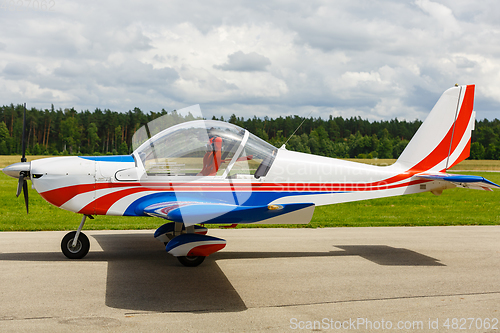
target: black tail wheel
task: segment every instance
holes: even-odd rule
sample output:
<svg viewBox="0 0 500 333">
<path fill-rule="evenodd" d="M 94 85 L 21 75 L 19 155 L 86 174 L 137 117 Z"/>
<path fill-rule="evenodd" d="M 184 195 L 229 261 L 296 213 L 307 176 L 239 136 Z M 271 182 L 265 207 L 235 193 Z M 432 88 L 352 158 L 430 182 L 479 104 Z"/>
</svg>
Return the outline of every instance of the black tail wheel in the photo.
<svg viewBox="0 0 500 333">
<path fill-rule="evenodd" d="M 72 259 L 80 259 L 86 256 L 89 251 L 90 247 L 90 243 L 88 237 L 84 233 L 80 233 L 78 239 L 77 243 L 75 247 L 73 247 L 73 241 L 76 235 L 76 231 L 72 231 L 65 235 L 61 243 L 61 249 L 63 253 L 67 258 Z"/>
<path fill-rule="evenodd" d="M 177 258 L 181 264 L 182 264 L 187 267 L 194 267 L 198 266 L 204 261 L 206 257 L 204 256 L 179 256 Z"/>
</svg>

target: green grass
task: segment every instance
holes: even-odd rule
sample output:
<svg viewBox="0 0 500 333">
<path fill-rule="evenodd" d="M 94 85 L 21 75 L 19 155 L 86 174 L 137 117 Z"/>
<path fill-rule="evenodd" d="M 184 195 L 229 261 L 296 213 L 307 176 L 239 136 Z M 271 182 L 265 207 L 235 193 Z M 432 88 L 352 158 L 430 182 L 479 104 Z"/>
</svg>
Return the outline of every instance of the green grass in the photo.
<svg viewBox="0 0 500 333">
<path fill-rule="evenodd" d="M 317 207 L 310 225 L 312 227 L 361 226 L 420 226 L 443 225 L 489 225 L 500 224 L 500 190 L 494 190 L 493 192 L 456 188 L 445 191 L 438 197 L 428 192 L 419 194 L 394 197 Z M 500 173 L 481 173 L 476 172 L 467 174 L 480 175 L 498 184 L 500 183 Z"/>
<path fill-rule="evenodd" d="M 465 171 L 500 171 L 500 160 L 465 160 L 460 163 L 449 170 L 450 172 Z M 382 166 L 388 166 L 393 164 L 397 159 L 349 159 L 351 158 L 345 160 L 373 165 Z"/>
<path fill-rule="evenodd" d="M 428 192 L 424 193 L 346 203 L 316 207 L 312 220 L 308 225 L 281 225 L 278 227 L 306 227 L 310 228 L 329 227 L 359 227 L 382 226 L 433 226 L 456 225 L 500 225 L 500 190 L 486 191 L 456 188 L 443 191 L 439 197 Z M 500 185 L 500 172 L 460 172 L 460 174 L 468 174 L 482 176 L 495 183 Z M 241 225 L 238 227 L 273 227 L 262 225 L 253 225 Z"/>
<path fill-rule="evenodd" d="M 500 189 L 492 192 L 462 189 L 445 190 L 441 196 L 435 196 L 430 193 L 426 193 L 317 207 L 312 220 L 309 225 L 275 226 L 271 227 L 311 227 L 370 226 L 419 226 L 442 225 L 483 225 L 500 224 Z M 81 219 L 80 215 L 57 208 L 44 201 L 38 193 L 30 187 L 29 191 L 30 205 L 30 212 L 27 216 L 22 195 L 16 199 L 15 194 L 17 184 L 16 180 L 0 173 L 0 231 L 39 230 L 75 230 L 79 224 Z M 128 217 L 98 216 L 93 220 L 87 220 L 85 229 L 90 230 L 149 229 L 154 229 L 164 223 L 161 219 L 149 217 Z M 483 173 L 479 172 L 471 172 L 466 174 L 480 175 L 500 185 L 500 172 Z M 241 225 L 238 227 L 270 227 L 261 225 Z"/>
<path fill-rule="evenodd" d="M 11 164 L 20 162 L 21 158 L 21 155 L 0 155 L 0 168 L 3 168 Z M 28 162 L 29 162 L 36 159 L 52 157 L 54 156 L 38 155 L 27 155 L 26 157 Z"/>
<path fill-rule="evenodd" d="M 474 171 L 474 170 L 478 171 L 482 170 L 491 171 L 500 171 L 500 160 L 465 160 L 460 163 L 450 170 Z M 393 164 L 397 159 L 351 159 L 349 158 L 344 160 L 346 160 L 368 164 L 380 166 L 387 166 Z M 0 169 L 11 164 L 16 163 L 20 161 L 21 157 L 20 155 L 0 155 Z M 26 157 L 28 161 L 43 158 L 53 157 L 54 156 L 40 155 L 28 155 Z M 255 168 L 256 165 L 249 166 Z M 253 160 L 248 163 L 254 162 Z"/>
<path fill-rule="evenodd" d="M 17 199 L 15 195 L 17 184 L 16 180 L 0 172 L 0 231 L 27 231 L 50 230 L 75 230 L 78 226 L 81 220 L 81 215 L 58 208 L 48 203 L 33 189 L 31 189 L 31 182 L 28 182 L 29 186 L 29 214 L 27 215 L 22 193 Z M 158 218 L 137 217 L 126 217 L 98 216 L 93 220 L 86 219 L 85 229 L 89 230 L 111 230 L 134 229 L 154 229 L 163 223 Z"/>
</svg>

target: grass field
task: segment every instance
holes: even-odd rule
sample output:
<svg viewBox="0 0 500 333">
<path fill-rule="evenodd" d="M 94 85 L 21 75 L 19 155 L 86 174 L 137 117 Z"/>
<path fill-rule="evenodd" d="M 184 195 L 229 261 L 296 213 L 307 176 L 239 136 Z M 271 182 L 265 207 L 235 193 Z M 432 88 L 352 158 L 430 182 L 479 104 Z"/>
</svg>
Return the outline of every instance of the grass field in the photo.
<svg viewBox="0 0 500 333">
<path fill-rule="evenodd" d="M 465 160 L 450 170 L 473 171 L 500 171 L 500 160 Z M 397 160 L 393 159 L 346 159 L 346 160 L 380 166 L 387 166 L 392 164 Z M 7 166 L 14 163 L 20 162 L 21 156 L 19 155 L 0 155 L 0 168 Z M 30 156 L 26 156 L 27 160 L 30 161 L 41 158 L 53 157 L 52 156 L 38 155 L 32 155 Z M 252 161 L 248 162 L 251 163 Z"/>
<path fill-rule="evenodd" d="M 500 224 L 500 189 L 491 192 L 461 189 L 445 190 L 441 196 L 435 196 L 429 193 L 379 199 L 317 207 L 312 220 L 306 227 L 371 226 L 411 226 L 444 225 L 477 225 Z M 30 203 L 30 214 L 26 215 L 23 198 L 15 198 L 17 181 L 0 172 L 0 231 L 29 230 L 76 230 L 82 216 L 60 209 L 47 203 L 30 187 L 29 191 Z M 85 229 L 99 230 L 104 229 L 154 229 L 165 222 L 156 218 L 138 217 L 126 217 L 98 216 L 93 220 L 87 220 Z M 500 161 L 464 161 L 456 167 L 460 170 L 471 168 L 478 168 L 478 170 L 500 170 Z M 467 172 L 466 174 L 480 175 L 500 185 L 500 172 Z M 13 156 L 0 156 L 0 167 L 19 161 L 21 157 Z M 263 227 L 255 225 L 238 226 L 241 227 Z M 475 162 L 470 164 L 462 166 L 463 162 Z M 365 160 L 369 161 L 384 161 L 382 160 Z"/>
<path fill-rule="evenodd" d="M 3 168 L 11 164 L 16 163 L 21 161 L 21 155 L 0 155 L 0 168 Z M 36 159 L 51 157 L 53 156 L 35 155 L 28 155 L 30 156 L 26 156 L 28 162 Z"/>
<path fill-rule="evenodd" d="M 500 171 L 500 161 L 496 160 L 465 160 L 460 163 L 454 167 L 449 170 L 451 171 L 496 171 Z M 380 166 L 386 166 L 391 165 L 397 160 L 393 159 L 346 159 L 346 160 Z"/>
</svg>

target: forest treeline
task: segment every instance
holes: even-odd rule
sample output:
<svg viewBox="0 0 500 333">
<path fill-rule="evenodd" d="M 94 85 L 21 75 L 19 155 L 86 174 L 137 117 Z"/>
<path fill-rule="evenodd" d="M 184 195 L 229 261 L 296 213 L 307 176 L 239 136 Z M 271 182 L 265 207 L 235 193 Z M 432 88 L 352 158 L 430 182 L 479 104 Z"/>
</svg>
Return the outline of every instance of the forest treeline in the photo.
<svg viewBox="0 0 500 333">
<path fill-rule="evenodd" d="M 397 158 L 404 149 L 421 124 L 420 120 L 408 121 L 395 119 L 387 121 L 370 121 L 355 117 L 347 118 L 331 116 L 327 119 L 292 116 L 273 118 L 252 118 L 244 119 L 233 114 L 229 119 L 212 117 L 212 119 L 230 122 L 248 130 L 275 146 L 280 147 L 298 127 L 294 136 L 287 143 L 286 149 L 331 157 L 348 158 Z M 74 109 L 55 109 L 53 104 L 50 109 L 41 109 L 31 108 L 27 110 L 27 154 L 38 155 L 90 155 L 127 154 L 132 152 L 132 137 L 136 130 L 152 120 L 168 113 L 165 109 L 158 112 L 144 112 L 138 108 L 125 112 L 96 109 L 92 112 L 87 110 L 78 112 Z M 23 105 L 0 106 L 0 155 L 21 154 L 21 144 L 23 113 Z M 470 159 L 500 159 L 500 120 L 496 119 L 492 121 L 485 119 L 477 122 L 473 132 Z"/>
</svg>

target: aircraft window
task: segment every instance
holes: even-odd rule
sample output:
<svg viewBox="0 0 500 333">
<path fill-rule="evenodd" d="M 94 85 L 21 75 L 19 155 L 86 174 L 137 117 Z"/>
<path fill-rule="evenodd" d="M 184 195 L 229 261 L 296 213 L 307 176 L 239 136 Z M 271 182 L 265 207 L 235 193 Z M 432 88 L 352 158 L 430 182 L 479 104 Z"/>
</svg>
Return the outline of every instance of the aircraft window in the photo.
<svg viewBox="0 0 500 333">
<path fill-rule="evenodd" d="M 249 137 L 242 152 L 238 157 L 237 161 L 230 170 L 228 178 L 236 179 L 241 178 L 241 179 L 250 178 L 259 178 L 266 175 L 277 153 L 277 148 L 273 146 L 256 136 L 250 133 Z"/>
<path fill-rule="evenodd" d="M 145 168 L 148 176 L 222 176 L 241 143 L 245 130 L 231 124 L 208 120 L 200 120 L 180 124 L 167 129 L 159 133 L 142 145 L 136 151 L 140 157 Z"/>
</svg>

